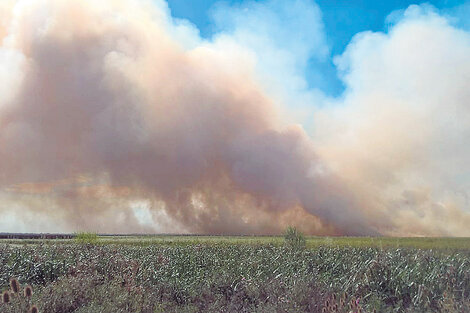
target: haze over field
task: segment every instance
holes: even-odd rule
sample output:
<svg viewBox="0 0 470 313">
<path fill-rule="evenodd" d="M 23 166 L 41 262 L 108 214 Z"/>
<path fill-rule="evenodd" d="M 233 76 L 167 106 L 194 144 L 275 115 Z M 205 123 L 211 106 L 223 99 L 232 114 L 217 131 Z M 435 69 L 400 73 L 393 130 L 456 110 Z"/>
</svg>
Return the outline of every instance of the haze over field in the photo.
<svg viewBox="0 0 470 313">
<path fill-rule="evenodd" d="M 227 3 L 215 6 L 211 13 L 218 30 L 209 39 L 201 36 L 196 26 L 186 20 L 173 18 L 165 1 L 127 0 L 1 0 L 0 9 L 0 232 L 67 232 L 81 230 L 115 233 L 154 232 L 272 234 L 294 224 L 310 235 L 399 235 L 470 236 L 470 170 L 470 32 L 466 21 L 470 15 L 470 1 L 445 12 L 424 3 L 389 13 L 386 32 L 361 32 L 354 36 L 342 54 L 332 55 L 319 6 L 309 0 L 247 2 L 231 6 Z M 339 96 L 330 95 L 314 84 L 323 80 L 321 75 L 312 80 L 305 77 L 308 66 L 332 58 L 345 89 Z"/>
</svg>

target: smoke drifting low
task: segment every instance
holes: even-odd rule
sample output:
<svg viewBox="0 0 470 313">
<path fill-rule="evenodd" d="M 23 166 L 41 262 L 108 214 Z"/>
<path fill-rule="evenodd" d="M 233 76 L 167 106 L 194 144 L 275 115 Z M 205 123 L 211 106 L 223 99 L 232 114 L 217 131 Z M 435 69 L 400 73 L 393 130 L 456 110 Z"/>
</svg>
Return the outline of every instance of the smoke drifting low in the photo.
<svg viewBox="0 0 470 313">
<path fill-rule="evenodd" d="M 470 235 L 467 225 L 470 221 L 465 191 L 470 187 L 470 176 L 462 172 L 469 157 L 468 86 L 470 41 L 468 33 L 454 28 L 434 12 L 409 12 L 388 35 L 366 33 L 357 36 L 337 62 L 344 75 L 347 91 L 338 105 L 311 105 L 314 116 L 312 133 L 308 134 L 288 116 L 291 101 L 310 99 L 308 90 L 287 90 L 280 95 L 273 93 L 260 81 L 271 63 L 257 62 L 263 56 L 236 36 L 222 36 L 210 42 L 201 39 L 194 27 L 182 21 L 172 20 L 164 2 L 129 0 L 22 0 L 1 2 L 0 7 L 0 148 L 0 211 L 7 231 L 64 231 L 87 230 L 118 233 L 140 232 L 251 233 L 259 234 L 276 233 L 291 223 L 312 234 L 365 234 Z M 288 62 L 272 73 L 282 71 Z M 322 101 L 339 102 L 336 98 Z"/>
</svg>

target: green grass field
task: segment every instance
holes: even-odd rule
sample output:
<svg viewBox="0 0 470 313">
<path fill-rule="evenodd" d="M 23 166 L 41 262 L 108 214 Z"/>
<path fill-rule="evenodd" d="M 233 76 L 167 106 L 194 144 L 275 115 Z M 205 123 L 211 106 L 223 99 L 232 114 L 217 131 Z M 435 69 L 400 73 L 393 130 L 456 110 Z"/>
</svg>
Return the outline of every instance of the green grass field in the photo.
<svg viewBox="0 0 470 313">
<path fill-rule="evenodd" d="M 470 238 L 438 237 L 306 237 L 306 246 L 310 249 L 318 247 L 361 247 L 384 248 L 407 248 L 424 249 L 447 250 L 465 251 L 470 250 Z M 98 236 L 97 244 L 119 244 L 142 245 L 193 245 L 202 244 L 265 245 L 271 245 L 280 246 L 284 244 L 284 236 L 209 236 L 187 235 L 153 235 L 151 236 Z M 68 239 L 53 239 L 47 240 L 25 239 L 2 239 L 0 243 L 17 244 L 33 244 L 44 243 L 48 244 L 67 243 L 74 240 Z"/>
<path fill-rule="evenodd" d="M 307 237 L 306 242 L 307 248 L 326 247 L 362 247 L 385 248 L 414 248 L 421 249 L 470 250 L 470 238 L 403 238 L 381 237 Z M 284 245 L 284 238 L 281 236 L 268 236 L 264 237 L 248 236 L 157 236 L 149 237 L 130 236 L 119 238 L 115 237 L 111 238 L 101 236 L 100 241 L 104 243 L 147 244 L 158 244 L 169 245 L 174 244 L 178 245 L 209 244 L 251 244 L 258 245 L 262 244 L 279 245 Z"/>
</svg>

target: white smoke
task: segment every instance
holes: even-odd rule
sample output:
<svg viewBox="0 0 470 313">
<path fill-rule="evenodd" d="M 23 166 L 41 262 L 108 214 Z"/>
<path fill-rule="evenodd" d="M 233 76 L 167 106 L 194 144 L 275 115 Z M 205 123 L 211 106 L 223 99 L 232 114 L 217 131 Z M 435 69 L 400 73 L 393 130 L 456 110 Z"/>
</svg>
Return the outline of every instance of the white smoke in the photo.
<svg viewBox="0 0 470 313">
<path fill-rule="evenodd" d="M 464 169 L 470 158 L 469 80 L 470 68 L 470 34 L 454 27 L 431 6 L 410 6 L 399 18 L 387 34 L 367 32 L 356 35 L 342 56 L 336 60 L 347 87 L 344 98 L 335 106 L 331 106 L 317 113 L 315 136 L 314 140 L 323 159 L 329 162 L 358 195 L 364 199 L 364 207 L 369 214 L 376 217 L 377 223 L 384 233 L 402 235 L 469 235 L 466 225 L 470 222 L 468 195 L 470 177 Z"/>
</svg>

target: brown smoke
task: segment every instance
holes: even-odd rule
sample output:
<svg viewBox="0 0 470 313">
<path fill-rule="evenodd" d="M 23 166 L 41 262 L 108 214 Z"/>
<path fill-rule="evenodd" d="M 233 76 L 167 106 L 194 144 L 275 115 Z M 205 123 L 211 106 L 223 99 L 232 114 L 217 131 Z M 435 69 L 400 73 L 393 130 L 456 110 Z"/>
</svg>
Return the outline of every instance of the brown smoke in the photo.
<svg viewBox="0 0 470 313">
<path fill-rule="evenodd" d="M 42 0 L 16 3 L 14 9 L 3 11 L 2 15 L 12 14 L 10 23 L 2 29 L 4 51 L 17 59 L 12 75 L 17 75 L 19 83 L 11 88 L 12 95 L 2 104 L 0 114 L 0 159 L 1 185 L 11 202 L 22 202 L 24 210 L 43 210 L 46 205 L 52 219 L 70 229 L 89 229 L 113 232 L 149 231 L 148 227 L 139 226 L 130 208 L 132 201 L 147 200 L 151 211 L 160 211 L 186 231 L 204 233 L 275 233 L 292 222 L 312 234 L 373 233 L 355 209 L 355 201 L 326 169 L 320 170 L 322 162 L 316 157 L 306 133 L 298 126 L 281 127 L 275 107 L 252 79 L 252 61 L 243 53 L 219 51 L 214 47 L 204 45 L 188 51 L 171 37 L 170 23 L 164 14 L 148 2 L 119 0 L 96 1 Z M 125 222 L 119 221 L 117 212 L 123 212 Z"/>
<path fill-rule="evenodd" d="M 64 231 L 87 230 L 117 233 L 166 231 L 171 232 L 273 234 L 292 224 L 311 234 L 403 234 L 411 231 L 398 225 L 411 211 L 411 220 L 417 221 L 415 207 L 394 217 L 394 207 L 403 204 L 386 199 L 379 188 L 388 188 L 389 172 L 404 163 L 382 164 L 380 149 L 371 151 L 377 162 L 360 159 L 361 144 L 347 141 L 338 130 L 336 138 L 322 134 L 328 127 L 317 130 L 319 148 L 299 125 L 287 125 L 273 100 L 260 86 L 255 77 L 255 60 L 249 51 L 234 44 L 220 45 L 208 42 L 188 43 L 184 39 L 192 36 L 190 30 L 174 25 L 163 5 L 143 0 L 32 0 L 2 2 L 0 9 L 2 45 L 0 49 L 0 156 L 0 209 L 28 231 Z M 440 213 L 436 208 L 434 215 L 420 220 L 418 234 L 443 234 L 445 229 L 428 228 Z M 415 189 L 402 197 L 423 203 L 436 204 L 425 191 L 419 192 Z M 319 124 L 337 125 L 338 121 L 331 112 L 319 112 Z M 468 219 L 468 215 L 450 204 L 445 208 L 448 219 L 451 213 Z M 461 234 L 461 226 L 454 225 L 450 233 Z M 393 151 L 410 151 L 406 147 L 414 143 L 399 142 L 406 148 Z M 376 133 L 377 142 L 385 138 Z M 369 183 L 377 186 L 368 190 Z"/>
</svg>

